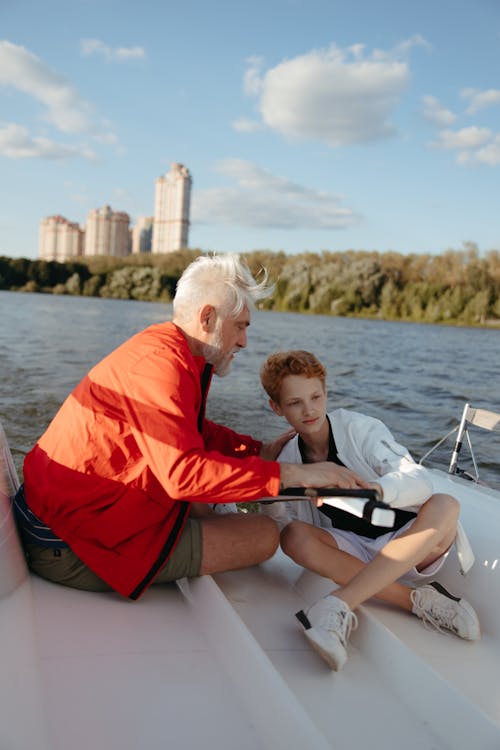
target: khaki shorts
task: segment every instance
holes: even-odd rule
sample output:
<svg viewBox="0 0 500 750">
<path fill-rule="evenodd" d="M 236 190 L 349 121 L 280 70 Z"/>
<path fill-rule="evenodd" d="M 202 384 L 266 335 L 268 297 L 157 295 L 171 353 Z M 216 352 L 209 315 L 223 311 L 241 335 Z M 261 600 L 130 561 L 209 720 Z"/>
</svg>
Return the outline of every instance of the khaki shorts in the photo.
<svg viewBox="0 0 500 750">
<path fill-rule="evenodd" d="M 47 548 L 32 544 L 25 544 L 25 553 L 29 569 L 41 577 L 56 583 L 74 588 L 90 591 L 112 591 L 111 587 L 82 562 L 70 548 L 57 549 Z M 170 558 L 153 580 L 153 584 L 172 582 L 182 577 L 196 577 L 200 571 L 202 555 L 202 544 L 201 523 L 195 519 L 188 519 L 178 542 Z"/>
</svg>

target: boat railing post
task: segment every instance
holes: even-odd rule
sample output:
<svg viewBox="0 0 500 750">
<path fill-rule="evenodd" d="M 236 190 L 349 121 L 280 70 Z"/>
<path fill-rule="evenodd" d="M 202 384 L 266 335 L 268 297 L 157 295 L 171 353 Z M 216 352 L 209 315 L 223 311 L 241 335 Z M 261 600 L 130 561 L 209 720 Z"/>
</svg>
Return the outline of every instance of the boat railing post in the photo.
<svg viewBox="0 0 500 750">
<path fill-rule="evenodd" d="M 455 474 L 457 469 L 458 458 L 463 442 L 463 436 L 466 431 L 466 427 L 470 405 L 467 403 L 464 408 L 459 428 L 448 471 L 449 474 Z"/>
</svg>

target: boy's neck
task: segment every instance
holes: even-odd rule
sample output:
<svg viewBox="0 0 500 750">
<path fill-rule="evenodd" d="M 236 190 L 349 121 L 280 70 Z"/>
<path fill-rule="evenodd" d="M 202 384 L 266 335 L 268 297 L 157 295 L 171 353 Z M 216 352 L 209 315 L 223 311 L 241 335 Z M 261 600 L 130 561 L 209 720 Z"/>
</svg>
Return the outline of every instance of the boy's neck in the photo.
<svg viewBox="0 0 500 750">
<path fill-rule="evenodd" d="M 324 424 L 317 433 L 305 435 L 300 434 L 300 438 L 307 461 L 312 463 L 324 461 L 328 460 L 329 449 L 330 424 L 326 417 Z"/>
</svg>

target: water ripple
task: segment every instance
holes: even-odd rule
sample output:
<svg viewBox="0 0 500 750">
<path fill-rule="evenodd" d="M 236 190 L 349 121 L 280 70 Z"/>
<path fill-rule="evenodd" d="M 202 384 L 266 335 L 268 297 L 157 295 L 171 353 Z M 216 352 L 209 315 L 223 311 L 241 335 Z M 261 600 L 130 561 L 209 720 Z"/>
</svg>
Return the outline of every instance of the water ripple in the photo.
<svg viewBox="0 0 500 750">
<path fill-rule="evenodd" d="M 257 312 L 253 315 L 248 348 L 237 354 L 230 377 L 214 380 L 207 411 L 208 417 L 225 423 L 238 431 L 268 440 L 279 434 L 286 426 L 270 409 L 259 382 L 259 367 L 271 351 L 302 348 L 312 350 L 322 359 L 328 371 L 328 396 L 331 407 L 343 407 L 362 411 L 384 420 L 396 435 L 418 458 L 458 422 L 464 403 L 500 412 L 500 331 L 444 327 L 294 314 Z M 171 306 L 155 303 L 0 292 L 0 349 L 2 353 L 0 407 L 0 418 L 8 435 L 18 468 L 28 451 L 54 415 L 61 402 L 94 363 L 139 329 L 171 317 Z M 500 436 L 478 431 L 472 440 L 484 479 L 499 486 Z M 452 439 L 436 453 L 436 461 L 447 467 L 452 446 Z"/>
</svg>

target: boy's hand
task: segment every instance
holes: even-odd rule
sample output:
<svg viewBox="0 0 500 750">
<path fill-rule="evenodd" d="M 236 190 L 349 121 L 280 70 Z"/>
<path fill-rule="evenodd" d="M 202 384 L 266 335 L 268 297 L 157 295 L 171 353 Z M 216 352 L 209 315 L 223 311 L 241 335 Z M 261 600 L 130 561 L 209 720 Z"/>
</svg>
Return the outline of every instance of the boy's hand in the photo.
<svg viewBox="0 0 500 750">
<path fill-rule="evenodd" d="M 291 428 L 270 443 L 262 445 L 259 456 L 267 461 L 275 461 L 286 443 L 296 435 L 295 430 Z"/>
</svg>

